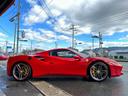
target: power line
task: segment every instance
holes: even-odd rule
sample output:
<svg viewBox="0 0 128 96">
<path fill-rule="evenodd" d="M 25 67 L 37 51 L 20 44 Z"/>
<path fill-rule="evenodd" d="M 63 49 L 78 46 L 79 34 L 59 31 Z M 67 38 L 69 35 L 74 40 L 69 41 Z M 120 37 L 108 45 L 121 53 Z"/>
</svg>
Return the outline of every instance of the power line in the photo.
<svg viewBox="0 0 128 96">
<path fill-rule="evenodd" d="M 128 14 L 128 10 L 125 11 L 118 14 L 113 15 L 105 17 L 102 18 L 94 21 L 95 22 L 99 21 L 98 22 L 100 21 L 98 20 L 102 21 L 106 19 L 107 18 L 111 18 L 112 19 L 116 17 L 117 17 Z M 97 24 L 97 23 L 96 22 L 96 24 Z"/>
<path fill-rule="evenodd" d="M 42 2 L 39 0 L 38 1 L 39 3 L 42 8 L 42 9 L 38 14 L 38 16 L 40 16 L 43 10 L 45 13 L 46 13 L 49 18 L 50 18 L 49 13 L 45 10 L 44 10 L 46 6 L 42 6 Z M 49 4 L 54 0 L 52 0 L 47 4 Z M 36 20 L 35 18 L 34 20 Z"/>
<path fill-rule="evenodd" d="M 8 32 L 5 28 L 0 25 L 0 27 L 4 32 L 8 33 Z"/>
<path fill-rule="evenodd" d="M 116 23 L 117 24 L 123 22 L 125 22 L 120 20 L 124 18 L 121 17 L 124 16 L 127 18 L 128 14 L 128 11 L 125 11 L 119 14 L 113 15 L 106 17 L 105 17 L 99 20 L 103 20 L 102 21 L 97 20 L 94 22 L 98 21 L 100 21 L 96 23 L 92 23 L 93 26 L 97 26 L 98 25 L 97 29 L 100 29 L 102 26 L 102 29 L 104 25 L 105 26 L 109 24 L 115 24 Z M 104 19 L 107 19 L 105 18 L 110 18 L 112 20 L 108 21 L 105 22 Z M 124 25 L 124 24 L 123 23 L 123 25 Z"/>
<path fill-rule="evenodd" d="M 73 24 L 71 24 L 71 26 L 66 30 L 64 31 L 70 31 L 71 30 L 72 31 L 71 38 L 72 38 L 71 41 L 72 39 L 71 44 L 72 48 L 75 48 L 75 35 L 77 31 L 81 31 L 75 27 L 77 26 Z"/>
<path fill-rule="evenodd" d="M 43 1 L 39 0 L 38 0 L 45 13 L 46 13 L 50 20 L 51 19 L 55 21 L 50 23 L 54 24 L 56 21 L 57 21 L 53 14 L 44 0 Z"/>
<path fill-rule="evenodd" d="M 16 52 L 18 55 L 19 49 L 19 38 L 20 26 L 20 4 L 21 4 L 20 0 L 18 0 L 18 13 L 17 11 L 18 16 L 17 19 L 18 19 L 17 32 L 17 48 Z"/>
<path fill-rule="evenodd" d="M 10 16 L 16 12 L 16 7 L 15 7 L 9 11 L 5 16 L 4 14 L 5 18 L 7 16 L 11 17 Z"/>
<path fill-rule="evenodd" d="M 105 17 L 101 19 L 100 20 L 103 20 L 97 23 L 94 23 L 93 25 L 96 25 L 96 24 L 103 25 L 104 23 L 102 21 L 107 18 L 113 19 L 111 21 L 106 23 L 110 23 L 110 22 L 114 21 L 114 22 L 117 21 L 117 19 L 120 19 L 121 18 L 121 16 L 124 16 L 125 15 L 126 16 L 128 14 L 128 11 L 127 10 L 121 13 L 118 14 L 115 14 L 115 15 L 111 15 L 112 16 Z M 45 1 L 43 0 L 43 5 L 45 5 L 46 6 L 46 10 L 45 11 L 47 15 L 48 15 L 49 17 L 54 17 L 50 10 L 48 7 Z M 54 19 L 55 21 L 58 21 L 53 18 L 51 18 Z M 95 22 L 99 21 L 99 20 L 96 20 Z M 42 5 L 42 4 L 41 4 Z M 118 20 L 119 21 L 119 20 Z M 53 23 L 53 22 L 52 22 Z M 61 28 L 61 27 L 60 28 Z"/>
<path fill-rule="evenodd" d="M 124 11 L 125 12 L 119 13 L 119 14 L 115 14 L 115 15 L 108 16 L 101 19 L 99 19 L 93 22 L 97 22 L 97 23 L 92 23 L 94 27 L 95 25 L 104 25 L 105 24 L 105 22 L 103 22 L 104 20 L 108 18 L 113 19 L 110 22 L 108 21 L 106 22 L 108 24 L 112 22 L 119 21 L 120 19 L 122 19 L 122 16 L 125 16 L 125 17 L 128 16 L 128 11 Z M 99 20 L 101 20 L 99 21 Z M 97 22 L 98 21 L 98 22 Z"/>
<path fill-rule="evenodd" d="M 119 23 L 120 22 L 120 19 L 116 19 L 118 20 L 111 20 L 111 22 L 107 22 L 104 24 L 105 23 L 101 23 L 97 24 L 100 26 L 97 27 L 97 29 L 101 29 L 99 28 L 104 27 L 109 24 L 112 23 L 112 24 L 117 22 Z M 95 26 L 96 24 L 92 25 Z M 123 25 L 124 25 L 124 24 L 123 23 Z M 126 23 L 126 25 L 127 25 L 127 24 Z M 118 21 L 119 21 L 119 22 L 118 22 Z"/>
</svg>

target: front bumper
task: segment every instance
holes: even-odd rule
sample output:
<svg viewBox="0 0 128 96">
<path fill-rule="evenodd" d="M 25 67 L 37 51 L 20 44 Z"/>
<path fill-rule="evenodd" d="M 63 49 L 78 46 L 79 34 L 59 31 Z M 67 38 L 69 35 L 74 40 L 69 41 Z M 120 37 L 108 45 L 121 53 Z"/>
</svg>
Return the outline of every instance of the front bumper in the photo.
<svg viewBox="0 0 128 96">
<path fill-rule="evenodd" d="M 123 70 L 123 66 L 111 65 L 110 67 L 111 73 L 111 77 L 117 77 L 123 75 L 122 68 Z"/>
</svg>

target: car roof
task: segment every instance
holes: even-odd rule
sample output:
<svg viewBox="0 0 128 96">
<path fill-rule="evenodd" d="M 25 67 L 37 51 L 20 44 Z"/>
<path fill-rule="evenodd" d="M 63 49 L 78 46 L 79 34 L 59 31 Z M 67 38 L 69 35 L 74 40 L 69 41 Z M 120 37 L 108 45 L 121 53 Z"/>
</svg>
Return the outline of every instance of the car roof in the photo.
<svg viewBox="0 0 128 96">
<path fill-rule="evenodd" d="M 72 50 L 69 48 L 56 48 L 52 49 L 48 50 L 48 51 L 57 50 Z"/>
</svg>

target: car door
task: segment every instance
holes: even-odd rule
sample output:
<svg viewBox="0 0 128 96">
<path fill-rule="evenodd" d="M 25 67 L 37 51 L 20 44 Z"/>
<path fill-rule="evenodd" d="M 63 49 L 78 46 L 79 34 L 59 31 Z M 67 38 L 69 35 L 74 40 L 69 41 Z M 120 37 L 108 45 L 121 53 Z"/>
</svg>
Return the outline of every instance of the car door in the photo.
<svg viewBox="0 0 128 96">
<path fill-rule="evenodd" d="M 69 50 L 63 49 L 59 49 L 61 50 L 55 50 L 50 52 L 49 60 L 51 64 L 50 67 L 51 65 L 51 74 L 62 75 L 60 74 L 67 75 L 78 75 L 82 74 L 82 70 L 85 69 L 84 66 L 84 64 L 80 61 L 82 60 L 77 60 L 73 57 L 78 55 Z"/>
</svg>

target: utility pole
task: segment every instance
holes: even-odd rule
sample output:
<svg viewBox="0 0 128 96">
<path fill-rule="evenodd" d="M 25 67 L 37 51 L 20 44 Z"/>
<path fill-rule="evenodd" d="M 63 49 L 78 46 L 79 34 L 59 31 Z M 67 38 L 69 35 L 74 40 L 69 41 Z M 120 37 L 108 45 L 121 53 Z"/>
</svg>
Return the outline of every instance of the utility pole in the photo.
<svg viewBox="0 0 128 96">
<path fill-rule="evenodd" d="M 65 30 L 63 29 L 65 31 L 71 31 L 72 32 L 71 37 L 71 48 L 75 48 L 75 35 L 78 31 L 82 31 L 76 27 L 78 26 L 74 24 L 71 24 L 71 26 Z"/>
<path fill-rule="evenodd" d="M 18 0 L 18 18 L 17 16 L 18 20 L 17 33 L 17 47 L 16 54 L 18 54 L 19 50 L 19 38 L 20 26 L 20 0 Z"/>
<path fill-rule="evenodd" d="M 8 41 L 5 41 L 6 45 L 5 43 L 6 49 L 6 56 L 8 52 Z"/>
<path fill-rule="evenodd" d="M 94 50 L 94 36 L 92 36 L 92 50 Z"/>
<path fill-rule="evenodd" d="M 95 41 L 94 43 L 96 37 L 97 38 L 99 39 L 99 36 L 93 35 L 92 35 L 91 39 L 92 37 L 92 50 L 93 50 L 95 46 L 94 45 Z"/>
<path fill-rule="evenodd" d="M 55 48 L 58 48 L 58 45 L 56 40 L 55 43 Z"/>
<path fill-rule="evenodd" d="M 18 16 L 18 12 L 17 14 L 9 19 L 9 21 L 14 23 L 14 28 L 15 26 L 14 31 L 14 37 L 13 50 L 13 55 L 15 55 L 16 51 L 16 45 L 17 33 L 17 22 L 16 21 Z"/>
<path fill-rule="evenodd" d="M 74 24 L 73 23 L 69 29 L 70 30 L 72 30 L 72 48 L 76 47 L 75 46 L 75 31 L 77 31 Z"/>
<path fill-rule="evenodd" d="M 33 42 L 34 41 L 30 40 L 31 44 L 31 53 L 32 55 L 33 46 Z"/>
<path fill-rule="evenodd" d="M 102 48 L 102 43 L 103 45 L 102 39 L 102 35 L 100 31 L 99 33 L 99 48 Z"/>
<path fill-rule="evenodd" d="M 98 38 L 99 42 L 99 48 L 102 48 L 103 41 L 102 40 L 102 36 L 101 32 L 99 32 L 99 36 L 93 35 L 92 38 L 92 48 L 94 48 L 94 38 Z"/>
<path fill-rule="evenodd" d="M 75 25 L 73 23 L 71 28 L 72 30 L 72 48 L 74 48 L 74 38 L 75 32 L 74 34 L 75 30 L 75 26 L 74 28 Z"/>
<path fill-rule="evenodd" d="M 15 24 L 15 28 L 14 37 L 13 50 L 13 55 L 15 55 L 15 51 L 16 39 L 16 30 L 17 32 L 16 25 L 18 24 L 14 23 Z"/>
</svg>

